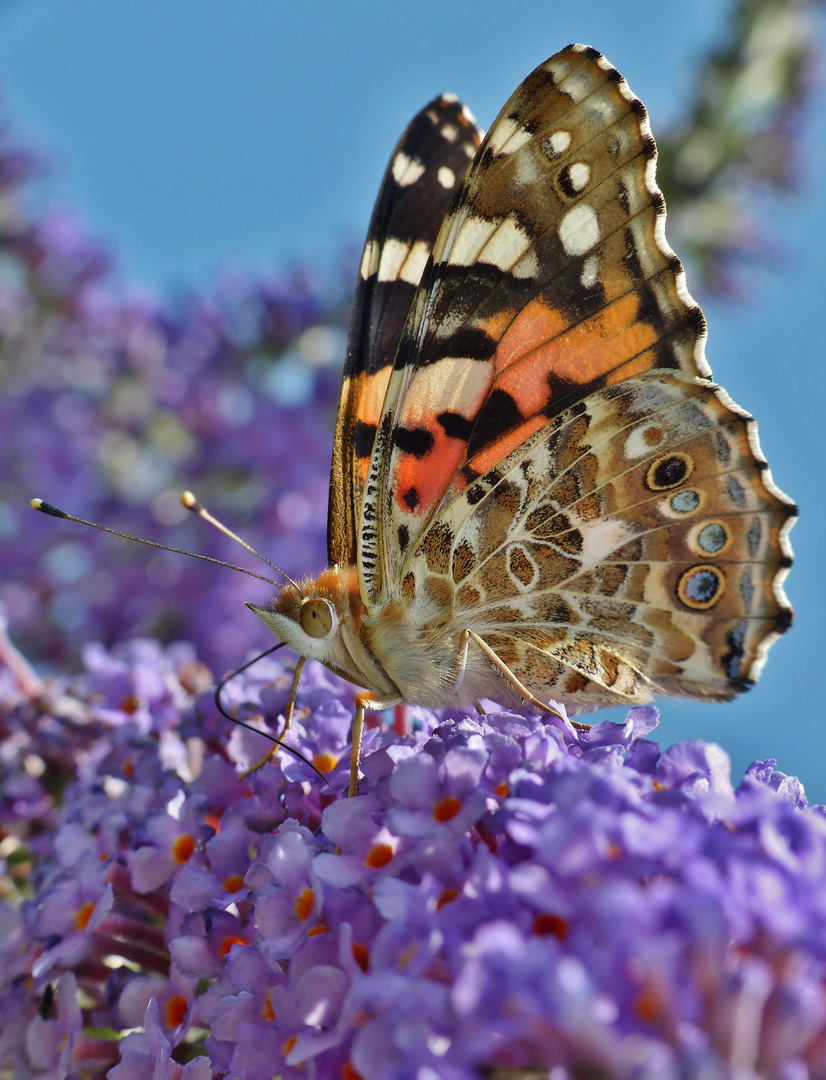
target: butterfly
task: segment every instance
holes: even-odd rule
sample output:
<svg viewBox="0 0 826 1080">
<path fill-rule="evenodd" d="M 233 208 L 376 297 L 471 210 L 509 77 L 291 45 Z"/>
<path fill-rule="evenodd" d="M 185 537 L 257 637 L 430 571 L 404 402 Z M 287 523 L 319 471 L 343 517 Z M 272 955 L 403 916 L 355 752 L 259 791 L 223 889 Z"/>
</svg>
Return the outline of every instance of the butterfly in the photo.
<svg viewBox="0 0 826 1080">
<path fill-rule="evenodd" d="M 335 430 L 328 523 L 329 567 L 316 578 L 287 586 L 266 607 L 250 606 L 299 657 L 286 716 L 289 721 L 302 666 L 309 657 L 370 692 L 356 697 L 350 788 L 356 794 L 363 713 L 403 703 L 433 708 L 481 702 L 529 703 L 544 712 L 643 702 L 660 693 L 723 701 L 754 684 L 771 644 L 792 622 L 782 583 L 792 560 L 788 534 L 797 508 L 774 486 L 757 440 L 755 421 L 714 384 L 704 353 L 706 321 L 686 288 L 682 264 L 664 240 L 665 206 L 655 180 L 656 149 L 645 108 L 616 69 L 595 49 L 572 44 L 535 69 L 508 100 L 484 140 L 467 109 L 450 95 L 435 99 L 415 117 L 393 152 L 377 201 L 362 258 Z"/>
</svg>

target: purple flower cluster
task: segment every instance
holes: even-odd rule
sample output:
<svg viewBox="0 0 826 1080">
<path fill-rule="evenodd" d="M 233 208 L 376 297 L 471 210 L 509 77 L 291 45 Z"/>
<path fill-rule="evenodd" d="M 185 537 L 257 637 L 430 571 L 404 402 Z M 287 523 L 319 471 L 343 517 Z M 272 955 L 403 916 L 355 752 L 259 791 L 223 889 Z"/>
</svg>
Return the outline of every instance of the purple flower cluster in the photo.
<svg viewBox="0 0 826 1080">
<path fill-rule="evenodd" d="M 346 799 L 353 687 L 308 664 L 288 741 L 326 776 L 284 752 L 245 778 L 238 770 L 258 761 L 267 744 L 260 736 L 228 727 L 204 689 L 211 680 L 190 649 L 137 641 L 114 652 L 87 648 L 85 675 L 31 697 L 7 689 L 2 717 L 0 830 L 6 878 L 24 900 L 0 905 L 0 1067 L 25 1076 L 258 1080 L 273 1077 L 470 1080 L 481 1075 L 628 1078 L 799 1078 L 826 1076 L 826 822 L 822 808 L 807 808 L 800 785 L 765 763 L 755 764 L 735 791 L 723 750 L 697 741 L 661 751 L 648 737 L 658 721 L 653 707 L 633 708 L 623 726 L 603 722 L 584 735 L 556 720 L 500 711 L 472 717 L 412 710 L 406 736 L 377 725 L 366 732 L 360 796 Z M 271 656 L 226 686 L 227 705 L 239 716 L 278 727 L 291 672 Z"/>
</svg>

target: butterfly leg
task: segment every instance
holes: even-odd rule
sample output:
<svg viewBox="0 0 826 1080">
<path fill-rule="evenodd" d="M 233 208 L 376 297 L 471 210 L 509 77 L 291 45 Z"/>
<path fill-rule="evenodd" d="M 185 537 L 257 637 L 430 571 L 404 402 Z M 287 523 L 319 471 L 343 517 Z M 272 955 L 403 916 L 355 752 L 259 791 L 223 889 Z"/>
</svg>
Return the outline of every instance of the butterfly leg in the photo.
<svg viewBox="0 0 826 1080">
<path fill-rule="evenodd" d="M 464 673 L 469 645 L 472 640 L 494 666 L 520 694 L 524 700 L 544 712 L 563 720 L 565 719 L 557 710 L 536 698 L 520 681 L 487 643 L 478 635 L 469 629 L 465 629 L 460 636 L 460 647 L 456 666 L 457 678 L 455 685 L 457 689 L 461 683 Z"/>
<path fill-rule="evenodd" d="M 300 679 L 306 661 L 306 657 L 299 657 L 293 676 L 290 687 L 287 704 L 284 713 L 284 722 L 281 730 L 267 753 L 257 762 L 244 771 L 241 775 L 241 779 L 245 778 L 255 772 L 273 759 L 280 743 L 290 728 L 295 706 L 295 700 Z"/>
<path fill-rule="evenodd" d="M 348 797 L 355 797 L 358 793 L 358 776 L 365 711 L 381 712 L 399 704 L 403 700 L 398 696 L 376 699 L 367 695 L 359 695 L 356 699 L 356 710 L 351 732 L 351 765 Z"/>
<path fill-rule="evenodd" d="M 302 671 L 307 659 L 302 656 L 298 659 L 291 684 L 284 716 L 284 723 L 278 737 L 281 741 L 291 726 L 295 705 L 295 701 Z M 273 756 L 275 752 L 275 744 L 270 752 L 270 756 Z"/>
</svg>

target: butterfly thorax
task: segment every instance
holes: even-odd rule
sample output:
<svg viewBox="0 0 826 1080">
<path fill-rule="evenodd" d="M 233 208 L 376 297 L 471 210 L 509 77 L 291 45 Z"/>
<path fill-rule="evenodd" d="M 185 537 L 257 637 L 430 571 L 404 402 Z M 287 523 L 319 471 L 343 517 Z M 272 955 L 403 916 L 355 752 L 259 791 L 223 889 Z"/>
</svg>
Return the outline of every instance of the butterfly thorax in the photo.
<svg viewBox="0 0 826 1080">
<path fill-rule="evenodd" d="M 306 658 L 317 660 L 337 674 L 383 698 L 397 697 L 410 704 L 437 707 L 452 704 L 468 704 L 483 697 L 510 698 L 509 687 L 474 649 L 464 656 L 461 641 L 461 629 L 454 620 L 439 619 L 427 620 L 413 619 L 411 605 L 392 595 L 368 609 L 361 599 L 355 567 L 332 567 L 317 577 L 286 588 L 265 607 L 248 605 L 284 643 Z"/>
</svg>

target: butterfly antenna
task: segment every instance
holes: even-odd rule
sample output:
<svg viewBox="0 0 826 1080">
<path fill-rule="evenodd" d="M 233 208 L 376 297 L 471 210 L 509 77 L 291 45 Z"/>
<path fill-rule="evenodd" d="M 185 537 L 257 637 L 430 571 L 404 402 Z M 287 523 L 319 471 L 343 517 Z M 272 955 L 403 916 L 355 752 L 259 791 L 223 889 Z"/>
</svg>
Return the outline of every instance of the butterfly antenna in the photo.
<svg viewBox="0 0 826 1080">
<path fill-rule="evenodd" d="M 31 499 L 32 508 L 42 513 L 75 522 L 104 532 L 146 545 L 184 555 L 197 559 L 226 567 L 265 582 L 277 588 L 283 588 L 282 583 L 274 581 L 265 576 L 222 560 L 156 542 L 129 534 L 76 517 L 39 498 Z"/>
<path fill-rule="evenodd" d="M 237 543 L 249 552 L 264 562 L 284 578 L 286 582 L 298 589 L 298 584 L 282 570 L 268 558 L 256 550 L 212 515 L 197 499 L 191 491 L 184 491 L 181 496 L 181 502 L 184 507 L 218 529 L 223 534 Z"/>
<path fill-rule="evenodd" d="M 268 739 L 288 752 L 311 768 L 324 783 L 329 785 L 329 781 L 313 764 L 310 760 L 299 751 L 282 740 L 255 726 L 230 715 L 224 708 L 219 697 L 226 684 L 234 678 L 265 657 L 284 646 L 282 642 L 267 649 L 254 657 L 243 665 L 224 676 L 216 685 L 214 693 L 214 703 L 219 713 L 233 723 Z"/>
</svg>

